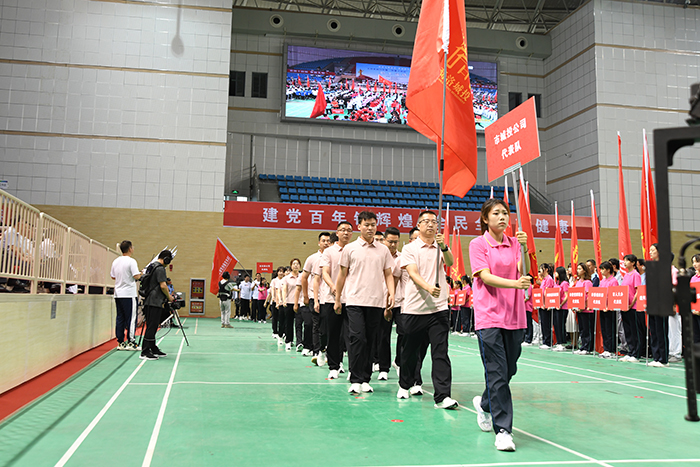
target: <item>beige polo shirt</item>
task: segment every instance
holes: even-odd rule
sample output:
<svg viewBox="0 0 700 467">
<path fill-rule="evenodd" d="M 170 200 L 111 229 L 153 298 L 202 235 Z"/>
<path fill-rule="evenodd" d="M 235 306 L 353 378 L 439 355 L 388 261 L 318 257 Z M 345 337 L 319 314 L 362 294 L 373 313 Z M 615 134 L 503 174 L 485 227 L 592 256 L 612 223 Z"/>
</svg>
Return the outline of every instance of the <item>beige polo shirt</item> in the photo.
<svg viewBox="0 0 700 467">
<path fill-rule="evenodd" d="M 395 302 L 394 307 L 401 307 L 403 302 L 403 292 L 405 284 L 403 282 L 402 277 L 404 274 L 408 277 L 408 273 L 405 270 L 401 268 L 401 253 L 397 251 L 395 256 L 393 256 L 394 263 L 394 267 L 392 271 L 396 285 L 395 294 Z"/>
<path fill-rule="evenodd" d="M 342 252 L 344 248 L 341 248 L 337 242 L 329 248 L 325 249 L 319 261 L 320 268 L 326 267 L 330 267 L 330 274 L 332 282 L 335 284 L 340 270 L 339 264 Z M 322 286 L 319 292 L 319 303 L 335 303 L 335 296 L 330 293 L 330 287 L 322 280 Z M 345 303 L 346 295 L 344 290 L 341 299 L 341 303 Z M 321 297 L 321 293 L 323 293 L 324 297 Z"/>
<path fill-rule="evenodd" d="M 437 241 L 428 246 L 420 237 L 402 248 L 401 265 L 404 270 L 408 264 L 416 264 L 420 276 L 429 284 L 435 284 L 436 264 L 438 253 L 440 258 L 439 281 L 441 292 L 439 297 L 435 298 L 422 288 L 418 287 L 412 279 L 408 278 L 403 292 L 404 300 L 401 312 L 407 314 L 421 315 L 434 313 L 448 309 L 448 297 L 449 291 L 445 276 L 444 268 L 445 264 L 442 252 L 438 250 Z"/>
<path fill-rule="evenodd" d="M 313 299 L 314 297 L 313 281 L 315 272 L 315 267 L 322 255 L 321 251 L 317 251 L 317 252 L 309 256 L 306 260 L 304 264 L 302 272 L 306 272 L 309 274 L 308 281 L 308 294 L 310 299 Z"/>
<path fill-rule="evenodd" d="M 355 241 L 349 244 L 343 249 L 339 265 L 348 268 L 348 272 L 343 291 L 346 298 L 346 305 L 351 306 L 376 307 L 382 308 L 386 307 L 386 299 L 384 270 L 393 268 L 395 263 L 388 249 L 384 244 L 374 241 L 370 244 L 360 237 Z"/>
</svg>

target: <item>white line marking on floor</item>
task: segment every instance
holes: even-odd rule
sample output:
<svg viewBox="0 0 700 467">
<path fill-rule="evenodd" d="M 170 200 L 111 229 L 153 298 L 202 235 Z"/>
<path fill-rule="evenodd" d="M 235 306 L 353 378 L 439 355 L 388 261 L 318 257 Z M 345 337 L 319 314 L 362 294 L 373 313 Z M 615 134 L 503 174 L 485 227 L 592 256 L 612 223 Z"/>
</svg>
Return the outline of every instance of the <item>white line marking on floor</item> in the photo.
<svg viewBox="0 0 700 467">
<path fill-rule="evenodd" d="M 199 318 L 197 318 L 195 324 L 195 328 L 194 333 L 196 336 L 198 328 Z"/>
<path fill-rule="evenodd" d="M 175 375 L 184 343 L 184 339 L 182 339 L 178 353 L 170 377 L 161 405 L 151 437 L 142 466 L 142 467 L 146 467 L 150 466 L 162 423 L 169 396 L 172 388 Z"/>
<path fill-rule="evenodd" d="M 130 382 L 136 375 L 146 362 L 146 360 L 142 360 L 142 361 L 110 399 L 76 440 L 61 458 L 55 465 L 57 467 L 63 467 L 80 446 L 94 428 L 99 422 Z"/>
<path fill-rule="evenodd" d="M 404 465 L 399 467 L 497 467 L 518 466 L 535 466 L 558 465 L 586 465 L 602 463 L 605 464 L 628 463 L 687 463 L 700 462 L 700 459 L 626 459 L 622 460 L 605 460 L 597 461 L 593 460 L 589 461 L 585 460 L 567 461 L 547 461 L 515 462 L 489 463 L 453 464 L 414 465 L 410 466 Z M 373 466 L 376 467 L 398 467 L 400 466 Z"/>
</svg>

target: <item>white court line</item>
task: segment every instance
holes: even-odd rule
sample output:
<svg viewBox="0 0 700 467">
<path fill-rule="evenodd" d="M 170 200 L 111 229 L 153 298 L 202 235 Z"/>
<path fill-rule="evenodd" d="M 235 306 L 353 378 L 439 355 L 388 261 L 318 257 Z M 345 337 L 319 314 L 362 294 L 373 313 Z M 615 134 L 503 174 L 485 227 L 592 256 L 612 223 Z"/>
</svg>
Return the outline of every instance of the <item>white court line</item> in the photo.
<svg viewBox="0 0 700 467">
<path fill-rule="evenodd" d="M 94 428 L 99 422 L 130 382 L 136 375 L 143 366 L 146 360 L 142 360 L 141 362 L 122 385 L 90 423 L 76 440 L 64 454 L 55 465 L 57 467 L 63 467 L 66 463 L 72 456 Z"/>
<path fill-rule="evenodd" d="M 182 338 L 180 346 L 170 377 L 161 405 L 151 437 L 142 466 L 142 467 L 146 467 L 150 466 L 162 423 L 169 396 L 173 385 L 174 378 L 178 365 L 183 346 L 185 341 Z"/>
<path fill-rule="evenodd" d="M 199 319 L 198 317 L 196 320 L 194 333 L 195 335 L 197 334 Z"/>
<path fill-rule="evenodd" d="M 598 462 L 592 461 L 581 460 L 579 461 L 567 461 L 513 462 L 491 463 L 452 464 L 419 465 L 409 466 L 374 466 L 377 467 L 500 467 L 513 466 L 568 465 L 582 465 L 597 464 Z M 601 460 L 599 462 L 613 464 L 620 463 L 679 463 L 700 462 L 700 459 L 623 459 L 619 460 Z"/>
</svg>

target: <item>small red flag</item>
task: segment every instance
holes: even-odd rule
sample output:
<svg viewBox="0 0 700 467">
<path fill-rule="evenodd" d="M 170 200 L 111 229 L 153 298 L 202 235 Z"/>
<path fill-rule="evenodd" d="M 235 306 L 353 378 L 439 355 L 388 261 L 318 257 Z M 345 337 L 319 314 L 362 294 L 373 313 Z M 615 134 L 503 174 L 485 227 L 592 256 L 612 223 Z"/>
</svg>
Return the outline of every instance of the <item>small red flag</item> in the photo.
<svg viewBox="0 0 700 467">
<path fill-rule="evenodd" d="M 222 278 L 223 273 L 227 271 L 232 273 L 238 261 L 235 256 L 231 253 L 221 240 L 217 237 L 217 241 L 212 265 L 212 269 L 210 285 L 210 292 L 214 294 L 218 294 L 219 287 L 219 283 Z"/>
<path fill-rule="evenodd" d="M 476 182 L 477 168 L 477 146 L 473 104 L 468 65 L 464 2 L 456 0 L 423 0 L 415 39 L 412 63 L 407 92 L 408 122 L 410 126 L 437 144 L 439 154 L 441 145 L 443 104 L 445 106 L 444 151 L 443 192 L 462 198 Z M 443 103 L 443 83 L 447 73 L 447 95 Z M 443 70 L 445 53 L 447 56 L 447 70 Z"/>
<path fill-rule="evenodd" d="M 504 232 L 505 235 L 511 237 L 513 236 L 513 231 L 512 227 L 511 218 L 509 217 L 508 223 Z M 508 189 L 508 183 L 507 176 L 505 177 L 504 196 L 504 200 L 509 206 Z"/>
<path fill-rule="evenodd" d="M 555 259 L 554 261 L 555 267 L 565 267 L 564 251 L 561 230 L 559 226 L 558 208 L 558 204 L 555 203 Z M 574 267 L 573 263 L 571 267 Z"/>
<path fill-rule="evenodd" d="M 575 213 L 574 203 L 572 199 L 571 203 L 571 207 L 572 211 L 571 216 L 571 226 L 572 230 L 571 239 L 571 258 L 572 270 L 575 271 L 576 270 L 576 266 L 579 262 L 579 254 L 577 232 L 576 228 Z"/>
<path fill-rule="evenodd" d="M 309 118 L 315 118 L 324 114 L 326 107 L 327 103 L 325 97 L 321 84 L 319 82 L 318 88 L 318 92 L 312 112 Z"/>
<path fill-rule="evenodd" d="M 648 260 L 650 259 L 649 252 L 650 247 L 658 241 L 657 230 L 657 208 L 653 180 L 650 167 L 650 163 L 647 144 L 646 131 L 643 129 L 643 163 L 641 193 L 641 230 L 643 253 L 643 257 Z"/>
<path fill-rule="evenodd" d="M 353 78 L 352 82 L 352 86 L 351 88 L 354 92 L 355 88 L 355 79 Z"/>
<path fill-rule="evenodd" d="M 593 241 L 595 259 L 597 264 L 597 270 L 600 277 L 599 267 L 602 262 L 602 251 L 600 237 L 600 228 L 597 215 L 595 201 L 594 197 L 593 190 L 590 190 L 591 200 L 591 209 Z"/>
<path fill-rule="evenodd" d="M 537 264 L 536 249 L 530 214 L 528 199 L 526 199 L 526 192 L 522 177 L 522 170 L 521 172 L 520 185 L 518 201 L 518 208 L 520 212 L 522 227 L 521 225 L 522 231 L 526 233 L 528 238 L 527 243 L 527 251 L 529 258 L 530 269 L 526 273 L 536 278 L 538 265 Z"/>
<path fill-rule="evenodd" d="M 621 142 L 621 138 L 618 131 L 618 162 L 619 206 L 618 229 L 618 251 L 620 262 L 620 270 L 623 275 L 627 273 L 623 260 L 624 256 L 632 253 L 631 241 L 630 236 L 624 185 L 624 181 L 622 169 Z"/>
<path fill-rule="evenodd" d="M 300 87 L 302 86 L 302 82 L 301 81 L 300 76 L 298 76 L 297 81 L 298 86 Z"/>
<path fill-rule="evenodd" d="M 309 76 L 307 76 L 307 80 L 306 84 L 307 88 L 310 88 L 310 81 Z"/>
</svg>

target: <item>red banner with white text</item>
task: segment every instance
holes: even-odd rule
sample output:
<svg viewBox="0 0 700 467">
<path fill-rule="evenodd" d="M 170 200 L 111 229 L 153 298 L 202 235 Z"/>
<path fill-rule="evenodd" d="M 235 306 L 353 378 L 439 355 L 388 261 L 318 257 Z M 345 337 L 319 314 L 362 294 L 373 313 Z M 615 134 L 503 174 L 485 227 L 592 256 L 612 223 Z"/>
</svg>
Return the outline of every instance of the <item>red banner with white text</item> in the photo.
<svg viewBox="0 0 700 467">
<path fill-rule="evenodd" d="M 334 231 L 340 221 L 349 221 L 356 230 L 356 218 L 362 210 L 370 210 L 377 215 L 378 230 L 384 230 L 390 226 L 396 227 L 403 233 L 408 233 L 412 227 L 416 226 L 418 215 L 423 209 L 409 208 L 396 208 L 336 205 L 322 205 L 289 203 L 226 201 L 223 222 L 224 227 L 232 227 Z M 449 209 L 449 226 L 459 229 L 460 235 L 473 236 L 481 235 L 479 220 L 480 213 L 475 211 L 456 211 Z M 539 238 L 555 238 L 555 215 L 531 214 L 534 237 Z M 592 240 L 591 217 L 576 217 L 578 240 Z M 559 226 L 563 239 L 570 239 L 572 230 L 568 221 L 560 219 Z M 516 215 L 512 213 L 512 221 Z"/>
</svg>

